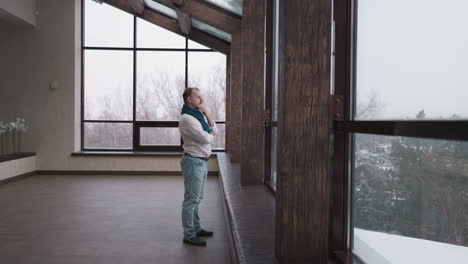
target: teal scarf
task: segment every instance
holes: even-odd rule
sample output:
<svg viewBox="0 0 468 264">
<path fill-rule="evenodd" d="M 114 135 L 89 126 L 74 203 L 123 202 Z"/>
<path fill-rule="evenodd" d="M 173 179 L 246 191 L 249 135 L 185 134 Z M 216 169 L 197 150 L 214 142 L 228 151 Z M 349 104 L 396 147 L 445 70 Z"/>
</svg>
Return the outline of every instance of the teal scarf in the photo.
<svg viewBox="0 0 468 264">
<path fill-rule="evenodd" d="M 209 133 L 210 132 L 210 128 L 207 122 L 205 121 L 204 116 L 201 112 L 185 104 L 184 104 L 182 108 L 182 110 L 181 114 L 187 114 L 192 116 L 198 120 L 201 124 L 203 128 L 203 130 Z"/>
</svg>

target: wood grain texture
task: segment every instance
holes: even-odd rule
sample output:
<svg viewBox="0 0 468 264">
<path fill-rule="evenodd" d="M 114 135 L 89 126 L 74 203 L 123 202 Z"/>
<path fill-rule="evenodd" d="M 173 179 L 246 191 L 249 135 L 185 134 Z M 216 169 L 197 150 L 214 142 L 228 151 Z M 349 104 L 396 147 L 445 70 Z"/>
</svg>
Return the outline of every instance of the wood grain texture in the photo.
<svg viewBox="0 0 468 264">
<path fill-rule="evenodd" d="M 187 35 L 183 34 L 179 27 L 177 20 L 171 18 L 154 11 L 147 8 L 143 11 L 142 15 L 137 16 L 147 21 L 177 34 L 181 35 L 208 47 L 220 52 L 221 53 L 226 54 L 230 52 L 230 44 L 224 41 L 214 37 L 195 28 L 192 28 L 190 34 Z M 104 2 L 110 5 L 129 13 L 134 14 L 133 10 L 128 4 L 127 0 L 104 0 Z"/>
<path fill-rule="evenodd" d="M 241 29 L 241 20 L 239 19 L 219 11 L 209 5 L 204 4 L 198 1 L 191 0 L 187 0 L 180 8 L 181 11 L 188 13 L 194 18 L 206 23 L 219 29 L 229 33 L 232 33 Z M 153 0 L 159 3 L 174 9 L 179 7 L 171 1 L 173 0 Z"/>
<path fill-rule="evenodd" d="M 331 123 L 329 101 L 330 88 L 331 10 L 331 1 L 315 0 L 289 0 L 280 2 L 279 10 L 280 38 L 280 52 L 279 61 L 280 65 L 279 102 L 279 137 L 277 199 L 276 238 L 276 255 L 281 263 L 327 263 L 328 248 L 329 206 L 329 140 Z"/>
<path fill-rule="evenodd" d="M 243 9 L 242 32 L 243 36 L 242 47 L 242 141 L 241 168 L 241 181 L 242 185 L 252 185 L 263 184 L 264 129 L 262 122 L 264 115 L 264 64 L 265 0 L 259 0 L 257 1 L 243 1 Z"/>
<path fill-rule="evenodd" d="M 230 116 L 231 120 L 230 125 L 230 155 L 231 161 L 236 163 L 240 162 L 241 158 L 241 148 L 242 126 L 242 117 L 241 113 L 242 103 L 242 35 L 240 30 L 232 35 L 231 52 L 231 93 Z"/>
<path fill-rule="evenodd" d="M 130 6 L 134 12 L 135 13 L 141 15 L 143 12 L 145 8 L 144 4 L 139 0 L 128 0 L 128 2 Z"/>
<path fill-rule="evenodd" d="M 189 14 L 178 9 L 176 9 L 176 12 L 178 20 L 179 27 L 183 34 L 187 35 L 190 34 L 191 28 L 191 18 Z"/>
<path fill-rule="evenodd" d="M 182 6 L 184 4 L 184 0 L 172 0 L 172 3 L 177 6 Z"/>
</svg>

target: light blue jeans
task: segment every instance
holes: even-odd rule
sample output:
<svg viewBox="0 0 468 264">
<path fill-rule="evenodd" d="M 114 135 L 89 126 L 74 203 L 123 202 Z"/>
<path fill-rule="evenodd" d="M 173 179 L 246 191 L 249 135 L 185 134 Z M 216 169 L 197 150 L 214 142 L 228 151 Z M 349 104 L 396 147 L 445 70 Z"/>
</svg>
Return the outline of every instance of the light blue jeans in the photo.
<svg viewBox="0 0 468 264">
<path fill-rule="evenodd" d="M 184 188 L 185 186 L 184 200 L 182 206 L 182 222 L 184 235 L 184 239 L 189 239 L 195 237 L 197 232 L 201 230 L 200 219 L 198 213 L 199 205 L 202 200 L 208 171 L 207 165 L 207 161 L 189 156 L 184 155 L 180 162 L 184 179 Z"/>
</svg>

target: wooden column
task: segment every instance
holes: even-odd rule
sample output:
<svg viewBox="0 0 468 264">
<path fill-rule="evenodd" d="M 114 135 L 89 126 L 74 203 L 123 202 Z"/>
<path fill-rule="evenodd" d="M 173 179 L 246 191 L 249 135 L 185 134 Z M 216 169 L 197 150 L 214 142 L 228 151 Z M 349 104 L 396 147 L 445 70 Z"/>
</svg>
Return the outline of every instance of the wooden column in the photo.
<svg viewBox="0 0 468 264">
<path fill-rule="evenodd" d="M 264 116 L 264 53 L 265 11 L 265 0 L 259 0 L 257 1 L 243 1 L 243 7 L 242 30 L 243 37 L 242 44 L 242 142 L 241 165 L 241 185 L 254 185 L 263 184 L 264 129 L 262 125 L 262 121 Z"/>
<path fill-rule="evenodd" d="M 242 118 L 241 114 L 242 102 L 241 103 L 242 90 L 242 35 L 240 30 L 232 34 L 231 49 L 231 74 L 230 76 L 231 80 L 230 84 L 231 88 L 230 101 L 231 101 L 230 108 L 230 156 L 232 162 L 240 162 L 241 156 L 241 152 Z"/>
<path fill-rule="evenodd" d="M 230 71 L 231 66 L 230 65 L 230 53 L 226 55 L 226 80 L 225 101 L 225 122 L 226 120 L 225 129 L 225 152 L 228 153 L 230 152 L 230 137 L 231 133 L 230 128 L 231 121 L 230 114 L 231 106 L 230 108 L 231 102 L 231 97 L 230 93 L 231 95 L 230 89 L 231 91 L 230 82 L 231 82 L 230 77 L 231 72 Z"/>
<path fill-rule="evenodd" d="M 279 129 L 278 180 L 277 184 L 276 245 L 275 253 L 281 263 L 327 263 L 328 252 L 329 202 L 329 142 L 331 122 L 329 102 L 330 90 L 331 8 L 331 1 L 319 0 L 289 0 L 280 2 L 279 13 L 280 38 Z"/>
</svg>

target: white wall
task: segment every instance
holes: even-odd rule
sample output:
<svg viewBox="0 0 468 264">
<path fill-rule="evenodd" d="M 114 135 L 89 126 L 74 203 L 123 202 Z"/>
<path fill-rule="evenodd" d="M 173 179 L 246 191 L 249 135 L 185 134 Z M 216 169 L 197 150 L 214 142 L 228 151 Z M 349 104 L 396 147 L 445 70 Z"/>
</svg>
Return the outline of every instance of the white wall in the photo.
<svg viewBox="0 0 468 264">
<path fill-rule="evenodd" d="M 35 14 L 36 6 L 36 0 L 0 0 L 0 19 L 7 21 L 14 24 L 21 25 L 36 26 L 36 18 Z M 72 1 L 74 0 L 67 0 Z"/>
<path fill-rule="evenodd" d="M 159 158 L 137 157 L 132 158 L 116 157 L 70 157 L 71 153 L 79 149 L 80 107 L 80 34 L 79 30 L 80 22 L 80 0 L 39 0 L 38 5 L 39 15 L 37 19 L 37 27 L 32 29 L 16 29 L 6 38 L 0 38 L 0 57 L 2 61 L 0 65 L 0 120 L 12 120 L 16 117 L 24 117 L 30 129 L 25 137 L 23 151 L 37 152 L 37 170 L 126 170 L 155 171 L 180 171 L 179 158 L 175 157 L 163 157 Z M 58 89 L 53 91 L 48 88 L 51 81 L 57 81 L 61 84 Z M 217 171 L 216 159 L 211 159 L 209 166 L 210 171 Z M 2 30 L 0 26 L 0 35 Z"/>
<path fill-rule="evenodd" d="M 29 157 L 13 160 L 2 162 L 0 162 L 0 180 L 4 180 L 10 178 L 20 175 L 28 173 L 33 172 L 36 170 L 36 157 L 34 156 L 30 156 L 32 157 Z"/>
</svg>

